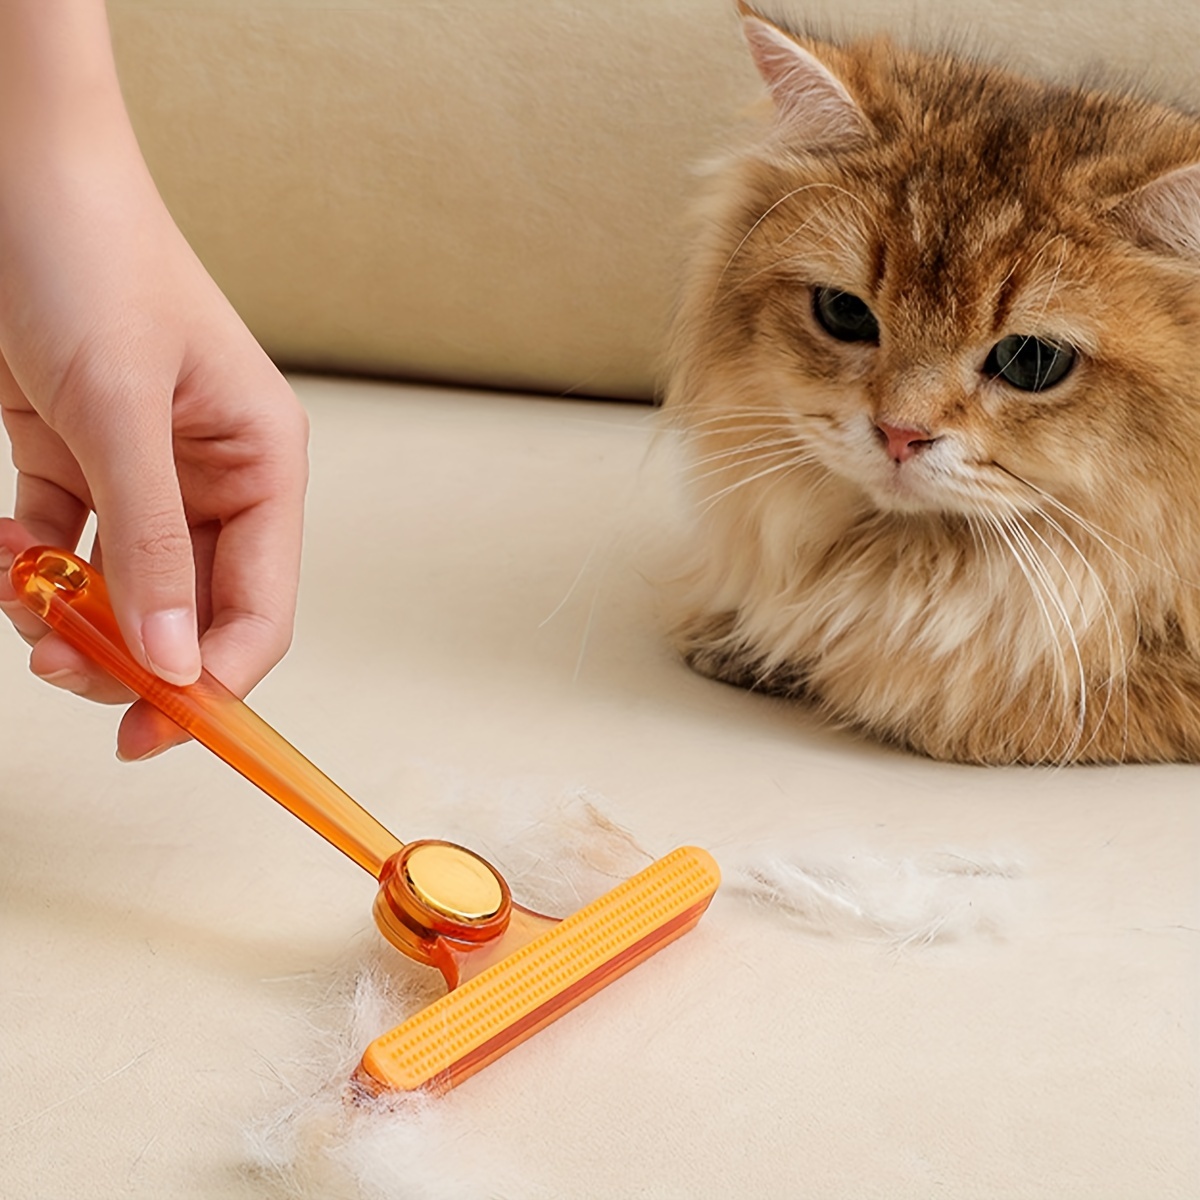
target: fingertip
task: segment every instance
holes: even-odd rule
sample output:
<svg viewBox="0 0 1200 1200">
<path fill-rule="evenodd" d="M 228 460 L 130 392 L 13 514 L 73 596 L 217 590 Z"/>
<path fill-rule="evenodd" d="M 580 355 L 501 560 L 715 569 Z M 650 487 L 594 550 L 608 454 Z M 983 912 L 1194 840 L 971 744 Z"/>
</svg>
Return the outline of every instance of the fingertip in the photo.
<svg viewBox="0 0 1200 1200">
<path fill-rule="evenodd" d="M 195 613 L 189 609 L 176 608 L 155 612 L 143 619 L 140 630 L 142 646 L 149 668 L 165 681 L 180 686 L 190 685 L 198 679 L 201 668 L 201 659 L 197 633 Z"/>
<path fill-rule="evenodd" d="M 116 755 L 117 760 L 124 764 L 143 762 L 156 757 L 165 752 L 169 747 L 165 746 L 161 746 L 150 750 L 145 753 L 135 757 L 128 757 L 118 748 Z"/>
<path fill-rule="evenodd" d="M 189 740 L 189 735 L 163 714 L 145 701 L 137 701 L 125 714 L 118 729 L 116 755 L 119 761 L 127 763 L 145 761 Z"/>
<path fill-rule="evenodd" d="M 290 645 L 291 625 L 264 620 L 252 621 L 243 618 L 227 624 L 219 617 L 202 638 L 205 669 L 238 697 L 243 698 L 279 664 Z"/>
<path fill-rule="evenodd" d="M 0 575 L 6 575 L 17 555 L 34 543 L 34 539 L 21 523 L 10 517 L 0 517 Z"/>
<path fill-rule="evenodd" d="M 9 576 L 9 571 L 17 556 L 34 543 L 34 539 L 21 523 L 11 518 L 0 518 L 0 611 L 10 619 L 20 635 L 30 644 L 45 632 L 45 625 L 19 601 Z"/>
<path fill-rule="evenodd" d="M 91 683 L 87 676 L 77 671 L 67 668 L 57 670 L 36 676 L 41 680 L 50 685 L 80 696 L 85 696 Z"/>
<path fill-rule="evenodd" d="M 30 653 L 29 670 L 42 681 L 99 703 L 128 703 L 131 697 L 129 692 L 123 685 L 76 648 L 65 641 L 60 634 L 44 630 L 44 635 L 37 639 Z"/>
</svg>

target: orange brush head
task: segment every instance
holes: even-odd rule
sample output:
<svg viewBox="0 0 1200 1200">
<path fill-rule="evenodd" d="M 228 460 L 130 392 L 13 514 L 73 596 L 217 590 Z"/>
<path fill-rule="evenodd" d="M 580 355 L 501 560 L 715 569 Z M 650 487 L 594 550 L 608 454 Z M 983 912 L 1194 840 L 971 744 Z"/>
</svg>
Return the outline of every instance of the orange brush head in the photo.
<svg viewBox="0 0 1200 1200">
<path fill-rule="evenodd" d="M 560 922 L 538 917 L 549 928 L 526 941 L 531 926 L 523 925 L 510 940 L 511 949 L 498 942 L 505 956 L 370 1045 L 364 1055 L 356 1079 L 370 1090 L 430 1088 L 437 1091 L 453 1087 L 519 1044 L 696 925 L 721 880 L 715 861 L 703 850 L 683 846 Z"/>
<path fill-rule="evenodd" d="M 124 644 L 101 576 L 82 560 L 63 550 L 35 546 L 17 557 L 9 572 L 17 597 L 64 638 L 161 711 L 380 881 L 373 913 L 384 936 L 405 955 L 441 970 L 451 993 L 370 1044 L 355 1077 L 359 1087 L 371 1091 L 423 1088 L 446 1090 L 464 1080 L 696 925 L 720 883 L 717 865 L 706 852 L 690 847 L 679 848 L 562 922 L 514 904 L 506 882 L 490 864 L 464 847 L 441 841 L 401 842 L 210 674 L 186 688 L 165 683 L 134 660 Z"/>
</svg>

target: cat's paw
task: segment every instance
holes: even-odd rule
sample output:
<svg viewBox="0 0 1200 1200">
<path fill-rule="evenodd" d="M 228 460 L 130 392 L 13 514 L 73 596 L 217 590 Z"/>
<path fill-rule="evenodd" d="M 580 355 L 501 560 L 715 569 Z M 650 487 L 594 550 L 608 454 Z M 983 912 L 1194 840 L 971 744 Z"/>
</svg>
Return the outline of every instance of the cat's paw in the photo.
<svg viewBox="0 0 1200 1200">
<path fill-rule="evenodd" d="M 736 612 L 718 613 L 691 618 L 676 631 L 676 643 L 685 662 L 698 674 L 740 688 L 757 692 L 795 698 L 806 692 L 806 676 L 801 664 L 768 664 L 759 653 L 739 639 L 736 632 Z"/>
</svg>

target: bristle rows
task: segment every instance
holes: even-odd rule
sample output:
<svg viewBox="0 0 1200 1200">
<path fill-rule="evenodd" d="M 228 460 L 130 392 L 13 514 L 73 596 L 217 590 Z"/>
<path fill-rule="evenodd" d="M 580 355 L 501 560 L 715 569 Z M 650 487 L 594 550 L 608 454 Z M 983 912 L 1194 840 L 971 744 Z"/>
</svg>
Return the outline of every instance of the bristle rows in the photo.
<svg viewBox="0 0 1200 1200">
<path fill-rule="evenodd" d="M 363 1063 L 371 1075 L 393 1087 L 410 1089 L 422 1086 L 567 991 L 580 986 L 588 977 L 712 895 L 720 881 L 716 865 L 704 851 L 684 846 L 625 882 L 371 1044 Z"/>
</svg>

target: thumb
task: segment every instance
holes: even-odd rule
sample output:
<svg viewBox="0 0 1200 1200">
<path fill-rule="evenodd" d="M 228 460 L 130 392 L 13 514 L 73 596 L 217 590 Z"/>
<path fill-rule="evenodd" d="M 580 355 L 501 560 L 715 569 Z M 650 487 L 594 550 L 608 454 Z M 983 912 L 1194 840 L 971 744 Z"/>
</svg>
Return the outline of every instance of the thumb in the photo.
<svg viewBox="0 0 1200 1200">
<path fill-rule="evenodd" d="M 132 655 L 167 683 L 190 684 L 200 675 L 201 657 L 198 644 L 193 551 L 173 456 L 169 402 L 165 405 L 123 404 L 118 412 L 117 437 L 106 436 L 112 426 L 104 421 L 86 441 L 87 450 L 78 456 L 93 497 L 104 570 L 116 618 Z"/>
</svg>

